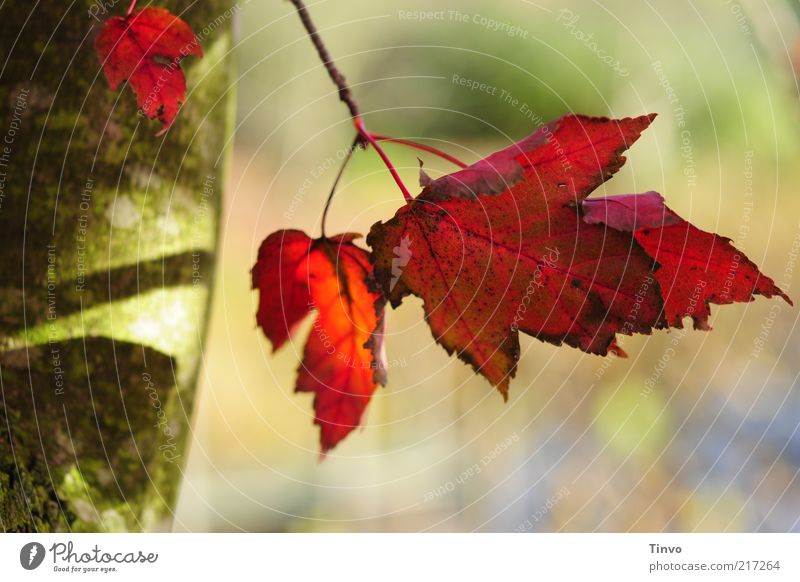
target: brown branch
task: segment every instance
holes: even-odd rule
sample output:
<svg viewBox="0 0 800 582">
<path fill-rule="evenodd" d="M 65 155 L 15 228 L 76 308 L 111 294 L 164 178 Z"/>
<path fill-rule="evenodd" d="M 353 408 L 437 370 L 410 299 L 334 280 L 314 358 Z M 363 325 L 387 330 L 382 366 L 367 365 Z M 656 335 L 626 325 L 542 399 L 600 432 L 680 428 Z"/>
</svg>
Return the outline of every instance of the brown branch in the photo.
<svg viewBox="0 0 800 582">
<path fill-rule="evenodd" d="M 339 98 L 345 103 L 354 119 L 360 117 L 360 111 L 343 74 L 338 70 L 321 38 L 317 29 L 311 19 L 303 0 L 289 0 L 297 9 L 300 18 L 314 45 L 330 77 L 338 89 Z"/>
<path fill-rule="evenodd" d="M 299 16 L 316 49 L 321 60 L 338 90 L 340 100 L 348 107 L 355 127 L 358 133 L 354 144 L 364 146 L 371 145 L 381 158 L 407 201 L 413 198 L 388 157 L 375 139 L 366 128 L 362 118 L 357 104 L 345 79 L 344 75 L 338 70 L 321 38 L 317 29 L 311 19 L 303 0 L 290 0 L 297 10 Z"/>
</svg>

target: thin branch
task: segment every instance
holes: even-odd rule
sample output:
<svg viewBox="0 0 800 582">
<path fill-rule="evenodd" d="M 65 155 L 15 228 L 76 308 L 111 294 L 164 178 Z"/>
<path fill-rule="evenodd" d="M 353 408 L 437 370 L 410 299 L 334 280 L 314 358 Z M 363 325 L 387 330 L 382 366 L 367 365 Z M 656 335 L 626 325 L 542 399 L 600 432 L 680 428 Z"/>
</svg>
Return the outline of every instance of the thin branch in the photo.
<svg viewBox="0 0 800 582">
<path fill-rule="evenodd" d="M 341 178 L 355 150 L 363 139 L 359 133 L 352 143 L 341 165 L 335 178 L 325 204 L 321 220 L 321 234 L 324 239 L 326 236 L 326 221 L 330 205 Z"/>
<path fill-rule="evenodd" d="M 384 163 L 402 192 L 406 201 L 411 201 L 413 198 L 398 174 L 391 161 L 387 155 L 380 146 L 377 141 L 365 127 L 363 121 L 360 117 L 355 117 L 354 122 L 359 134 L 372 146 L 382 159 Z"/>
<path fill-rule="evenodd" d="M 132 0 L 131 4 L 130 4 L 128 9 L 126 13 L 126 17 L 131 15 L 133 11 L 134 10 L 138 0 Z"/>
<path fill-rule="evenodd" d="M 378 141 L 385 141 L 400 144 L 412 148 L 430 153 L 448 161 L 462 168 L 466 168 L 467 164 L 455 157 L 432 146 L 409 140 L 371 133 L 372 137 Z"/>
<path fill-rule="evenodd" d="M 338 89 L 339 97 L 347 106 L 351 114 L 354 119 L 360 116 L 360 111 L 343 74 L 338 70 L 321 38 L 317 29 L 311 19 L 303 0 L 290 0 L 297 10 L 298 14 L 316 49 L 320 58 L 324 65 L 330 77 Z"/>
<path fill-rule="evenodd" d="M 348 107 L 355 127 L 358 133 L 356 140 L 356 145 L 363 143 L 369 143 L 379 155 L 399 187 L 407 201 L 411 200 L 412 196 L 404 184 L 389 158 L 369 131 L 366 129 L 357 104 L 352 94 L 343 74 L 338 70 L 321 38 L 317 29 L 312 20 L 303 0 L 289 0 L 295 7 L 301 20 L 313 43 L 321 60 L 338 90 L 340 99 Z"/>
</svg>

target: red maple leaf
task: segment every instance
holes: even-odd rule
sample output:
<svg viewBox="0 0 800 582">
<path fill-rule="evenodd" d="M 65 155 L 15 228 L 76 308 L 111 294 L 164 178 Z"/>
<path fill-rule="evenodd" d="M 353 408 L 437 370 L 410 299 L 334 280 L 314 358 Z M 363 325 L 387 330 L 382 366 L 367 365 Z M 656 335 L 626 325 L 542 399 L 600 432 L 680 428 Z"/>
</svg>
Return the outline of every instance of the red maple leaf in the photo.
<svg viewBox="0 0 800 582">
<path fill-rule="evenodd" d="M 122 82 L 128 81 L 136 94 L 139 108 L 150 119 L 158 118 L 162 125 L 161 134 L 172 124 L 185 98 L 186 82 L 180 63 L 183 58 L 190 55 L 202 57 L 203 53 L 199 41 L 187 23 L 164 8 L 148 7 L 124 17 L 112 17 L 104 25 L 95 42 L 95 46 L 111 89 L 116 90 Z"/>
<path fill-rule="evenodd" d="M 471 365 L 507 396 L 508 383 L 514 375 L 519 354 L 518 330 L 557 345 L 564 343 L 593 354 L 624 353 L 615 341 L 616 334 L 650 333 L 652 329 L 681 325 L 682 316 L 692 315 L 701 328 L 709 312 L 705 301 L 726 302 L 751 300 L 753 293 L 785 296 L 740 253 L 742 265 L 725 296 L 719 295 L 728 256 L 735 251 L 724 238 L 699 231 L 669 211 L 657 208 L 652 197 L 626 199 L 623 211 L 606 198 L 587 205 L 584 199 L 624 164 L 623 153 L 652 121 L 655 115 L 617 120 L 569 115 L 541 128 L 524 140 L 458 172 L 428 182 L 420 195 L 399 209 L 390 221 L 375 224 L 368 236 L 375 279 L 395 308 L 408 293 L 423 299 L 425 316 L 438 343 Z M 399 276 L 393 272 L 394 250 L 405 239 L 413 241 L 413 253 Z M 704 289 L 693 295 L 696 280 L 706 281 Z"/>
<path fill-rule="evenodd" d="M 316 307 L 318 314 L 306 343 L 295 390 L 314 393 L 315 423 L 321 427 L 320 440 L 323 455 L 359 425 L 364 411 L 378 383 L 385 384 L 386 367 L 382 343 L 383 320 L 380 296 L 367 288 L 372 271 L 367 252 L 351 244 L 356 234 L 344 234 L 329 238 L 312 239 L 299 230 L 280 230 L 269 235 L 261 245 L 256 263 L 252 271 L 252 286 L 259 291 L 258 323 L 277 351 L 289 338 L 298 324 Z"/>
<path fill-rule="evenodd" d="M 751 301 L 754 295 L 762 295 L 769 298 L 778 295 L 791 304 L 791 300 L 742 253 L 733 246 L 728 238 L 701 230 L 681 218 L 664 204 L 663 198 L 656 191 L 643 194 L 610 196 L 605 198 L 588 199 L 583 202 L 583 217 L 585 222 L 592 224 L 605 224 L 620 231 L 631 232 L 639 245 L 656 264 L 655 275 L 663 295 L 665 316 L 670 326 L 681 328 L 683 317 L 692 316 L 695 329 L 710 329 L 707 320 L 710 314 L 709 303 L 722 304 Z"/>
</svg>

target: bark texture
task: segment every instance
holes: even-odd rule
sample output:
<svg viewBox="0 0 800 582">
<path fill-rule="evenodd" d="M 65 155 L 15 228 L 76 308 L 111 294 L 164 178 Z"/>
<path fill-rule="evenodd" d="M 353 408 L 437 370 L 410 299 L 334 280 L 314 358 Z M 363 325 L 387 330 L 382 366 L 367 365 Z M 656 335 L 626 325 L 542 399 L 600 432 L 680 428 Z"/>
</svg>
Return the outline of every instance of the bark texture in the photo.
<svg viewBox="0 0 800 582">
<path fill-rule="evenodd" d="M 169 529 L 182 468 L 211 287 L 221 193 L 227 161 L 225 149 L 232 123 L 231 30 L 239 8 L 229 0 L 169 0 L 160 4 L 186 20 L 198 35 L 206 56 L 184 60 L 188 98 L 170 132 L 158 138 L 159 123 L 137 115 L 135 96 L 127 86 L 116 92 L 108 88 L 92 45 L 104 19 L 124 13 L 129 2 L 25 2 L 13 0 L 0 6 L 1 65 L 0 74 L 0 299 L 0 531 L 83 531 L 160 530 Z"/>
</svg>

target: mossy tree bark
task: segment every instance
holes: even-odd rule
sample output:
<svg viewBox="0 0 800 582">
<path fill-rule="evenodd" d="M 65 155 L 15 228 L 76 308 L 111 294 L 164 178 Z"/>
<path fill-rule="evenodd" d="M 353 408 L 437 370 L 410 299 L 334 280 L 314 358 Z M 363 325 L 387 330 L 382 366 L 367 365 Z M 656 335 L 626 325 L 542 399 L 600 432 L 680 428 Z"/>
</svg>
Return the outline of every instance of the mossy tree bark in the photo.
<svg viewBox="0 0 800 582">
<path fill-rule="evenodd" d="M 183 61 L 190 93 L 174 125 L 164 136 L 156 136 L 160 125 L 138 115 L 132 90 L 110 91 L 92 46 L 104 19 L 123 14 L 129 3 L 82 0 L 72 3 L 7 1 L 0 8 L 0 29 L 3 60 L 0 78 L 0 274 L 0 531 L 155 530 L 169 528 L 183 463 L 208 304 L 232 110 L 231 29 L 239 7 L 230 0 L 168 0 L 160 4 L 186 20 L 199 36 L 206 56 Z"/>
</svg>

